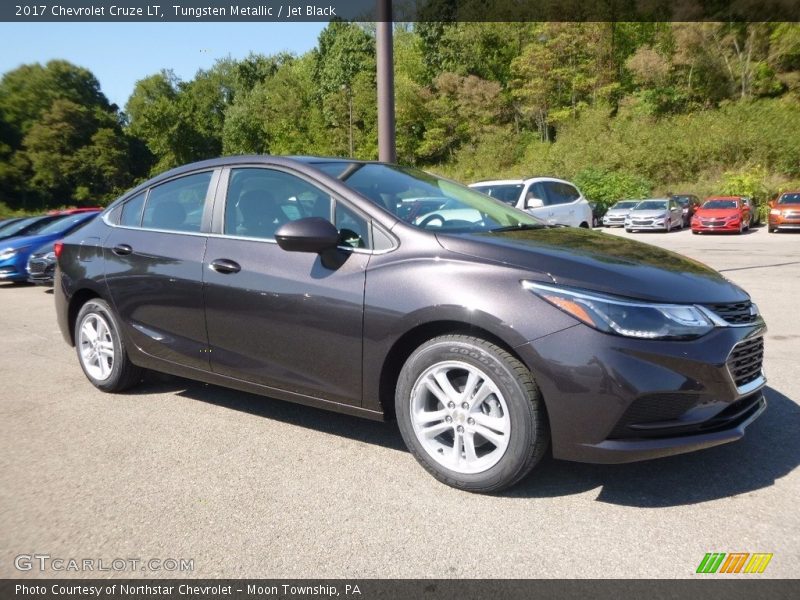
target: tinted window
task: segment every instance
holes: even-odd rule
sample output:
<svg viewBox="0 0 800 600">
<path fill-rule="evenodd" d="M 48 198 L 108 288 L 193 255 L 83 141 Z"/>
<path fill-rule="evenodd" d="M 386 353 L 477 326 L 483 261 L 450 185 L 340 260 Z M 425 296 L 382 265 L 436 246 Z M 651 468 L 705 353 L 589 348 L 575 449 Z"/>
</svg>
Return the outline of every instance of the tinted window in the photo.
<svg viewBox="0 0 800 600">
<path fill-rule="evenodd" d="M 573 202 L 578 199 L 580 195 L 574 187 L 570 185 L 558 182 L 545 182 L 544 185 L 547 191 L 549 204 L 561 204 Z"/>
<path fill-rule="evenodd" d="M 139 227 L 142 220 L 142 216 L 146 194 L 142 192 L 126 202 L 123 206 L 119 224 L 123 226 L 135 227 Z"/>
<path fill-rule="evenodd" d="M 150 189 L 142 220 L 142 226 L 148 228 L 177 231 L 200 232 L 204 205 L 212 173 L 208 171 L 179 178 Z"/>
<path fill-rule="evenodd" d="M 274 239 L 274 233 L 283 223 L 307 217 L 316 216 L 331 220 L 332 197 L 295 175 L 270 169 L 246 168 L 232 170 L 228 189 L 224 228 L 224 234 L 263 239 Z"/>
<path fill-rule="evenodd" d="M 42 235 L 57 234 L 65 233 L 79 224 L 87 221 L 88 217 L 84 214 L 67 216 L 50 223 L 45 227 L 41 229 L 38 233 Z"/>
<path fill-rule="evenodd" d="M 472 188 L 513 206 L 517 204 L 524 185 L 522 184 L 499 184 L 497 185 L 487 185 L 475 186 Z"/>
<path fill-rule="evenodd" d="M 398 215 L 398 207 L 410 199 L 446 199 L 446 203 L 432 213 L 403 218 L 413 225 L 426 229 L 456 232 L 495 230 L 508 227 L 543 227 L 540 221 L 524 212 L 456 183 L 413 168 L 386 164 L 339 161 L 327 163 L 313 163 L 314 167 L 339 179 L 342 183 L 392 214 Z"/>
<path fill-rule="evenodd" d="M 340 245 L 358 248 L 366 248 L 368 245 L 368 222 L 348 207 L 341 203 L 337 202 L 335 210 L 335 223 L 340 235 Z"/>
</svg>

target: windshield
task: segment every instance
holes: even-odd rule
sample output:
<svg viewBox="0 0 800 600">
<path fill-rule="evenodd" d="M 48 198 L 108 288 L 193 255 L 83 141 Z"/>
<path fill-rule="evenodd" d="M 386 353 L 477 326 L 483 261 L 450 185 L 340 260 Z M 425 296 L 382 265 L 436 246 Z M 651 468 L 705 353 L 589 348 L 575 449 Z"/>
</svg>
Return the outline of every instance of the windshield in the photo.
<svg viewBox="0 0 800 600">
<path fill-rule="evenodd" d="M 356 163 L 341 161 L 326 163 L 315 163 L 314 167 L 340 180 L 347 186 L 408 223 L 422 229 L 453 232 L 482 232 L 507 228 L 546 227 L 541 221 L 523 212 L 462 185 L 413 168 L 377 163 Z M 405 210 L 404 204 L 420 202 L 420 210 Z"/>
<path fill-rule="evenodd" d="M 620 201 L 612 206 L 612 210 L 615 209 L 631 209 L 635 207 L 640 201 Z"/>
<path fill-rule="evenodd" d="M 37 217 L 31 217 L 15 222 L 4 228 L 0 232 L 3 236 L 11 236 L 34 224 L 39 220 L 42 219 L 45 224 L 50 222 L 50 220 L 39 216 Z"/>
<path fill-rule="evenodd" d="M 639 203 L 635 208 L 635 210 L 663 210 L 667 208 L 667 201 L 661 200 L 646 200 Z"/>
<path fill-rule="evenodd" d="M 479 185 L 469 186 L 473 189 L 511 205 L 516 205 L 524 188 L 524 184 L 499 184 L 495 185 Z"/>
<path fill-rule="evenodd" d="M 710 209 L 715 209 L 736 208 L 738 203 L 734 200 L 709 200 L 704 203 L 703 208 Z"/>
<path fill-rule="evenodd" d="M 63 233 L 83 221 L 87 220 L 87 216 L 84 214 L 77 214 L 63 217 L 55 221 L 51 222 L 37 232 L 38 234 L 43 235 L 56 234 Z"/>
<path fill-rule="evenodd" d="M 778 201 L 779 204 L 800 204 L 800 191 L 795 193 L 786 193 L 782 195 Z"/>
</svg>

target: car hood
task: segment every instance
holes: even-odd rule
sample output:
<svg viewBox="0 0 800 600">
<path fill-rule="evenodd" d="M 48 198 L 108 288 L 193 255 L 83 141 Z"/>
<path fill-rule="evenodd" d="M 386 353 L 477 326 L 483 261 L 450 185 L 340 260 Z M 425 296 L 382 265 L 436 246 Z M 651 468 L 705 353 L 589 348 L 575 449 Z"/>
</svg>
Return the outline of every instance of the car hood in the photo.
<svg viewBox="0 0 800 600">
<path fill-rule="evenodd" d="M 591 230 L 561 227 L 488 233 L 437 235 L 439 242 L 446 249 L 456 253 L 501 263 L 535 272 L 561 285 L 644 300 L 679 303 L 720 303 L 745 301 L 750 297 L 740 288 L 709 267 L 697 261 L 651 245 Z"/>
<path fill-rule="evenodd" d="M 695 214 L 697 216 L 707 218 L 725 218 L 738 215 L 740 211 L 736 208 L 718 208 L 716 209 L 698 209 Z"/>
<path fill-rule="evenodd" d="M 605 214 L 619 216 L 626 215 L 630 213 L 632 209 L 628 208 L 610 208 Z"/>
<path fill-rule="evenodd" d="M 667 212 L 667 209 L 651 209 L 647 210 L 632 210 L 627 213 L 630 218 L 650 218 L 657 217 L 663 215 Z"/>
</svg>

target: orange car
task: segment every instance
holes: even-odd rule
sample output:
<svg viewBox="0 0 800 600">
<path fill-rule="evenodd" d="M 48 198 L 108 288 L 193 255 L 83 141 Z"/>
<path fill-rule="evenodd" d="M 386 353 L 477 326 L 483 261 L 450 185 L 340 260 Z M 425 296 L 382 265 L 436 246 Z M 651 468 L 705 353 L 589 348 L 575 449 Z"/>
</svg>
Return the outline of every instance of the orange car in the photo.
<svg viewBox="0 0 800 600">
<path fill-rule="evenodd" d="M 770 207 L 768 229 L 769 232 L 776 232 L 782 229 L 800 229 L 800 191 L 789 191 L 783 193 L 778 199 L 770 202 Z"/>
<path fill-rule="evenodd" d="M 749 204 L 741 196 L 714 196 L 706 199 L 702 206 L 697 209 L 691 220 L 691 229 L 693 234 L 704 232 L 716 232 L 716 231 L 741 233 L 750 227 L 751 217 Z"/>
</svg>

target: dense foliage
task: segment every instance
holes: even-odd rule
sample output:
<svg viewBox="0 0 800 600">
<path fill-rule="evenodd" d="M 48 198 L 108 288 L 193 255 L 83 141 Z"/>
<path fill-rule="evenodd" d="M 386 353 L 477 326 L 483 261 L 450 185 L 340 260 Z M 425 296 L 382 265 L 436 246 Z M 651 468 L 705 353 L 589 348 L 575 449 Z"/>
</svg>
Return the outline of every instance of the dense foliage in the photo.
<svg viewBox="0 0 800 600">
<path fill-rule="evenodd" d="M 547 174 L 573 179 L 585 189 L 587 196 L 602 203 L 666 191 L 750 193 L 762 199 L 790 186 L 800 187 L 800 25 L 780 23 L 424 23 L 395 26 L 395 45 L 398 160 L 467 181 L 490 177 Z M 5 74 L 0 82 L 0 211 L 107 201 L 140 179 L 180 164 L 222 154 L 250 153 L 352 155 L 361 158 L 377 158 L 374 30 L 371 26 L 333 22 L 321 33 L 317 47 L 304 55 L 250 56 L 242 60 L 225 59 L 181 82 L 168 69 L 138 81 L 123 110 L 109 103 L 91 72 L 63 61 L 26 65 Z"/>
</svg>

